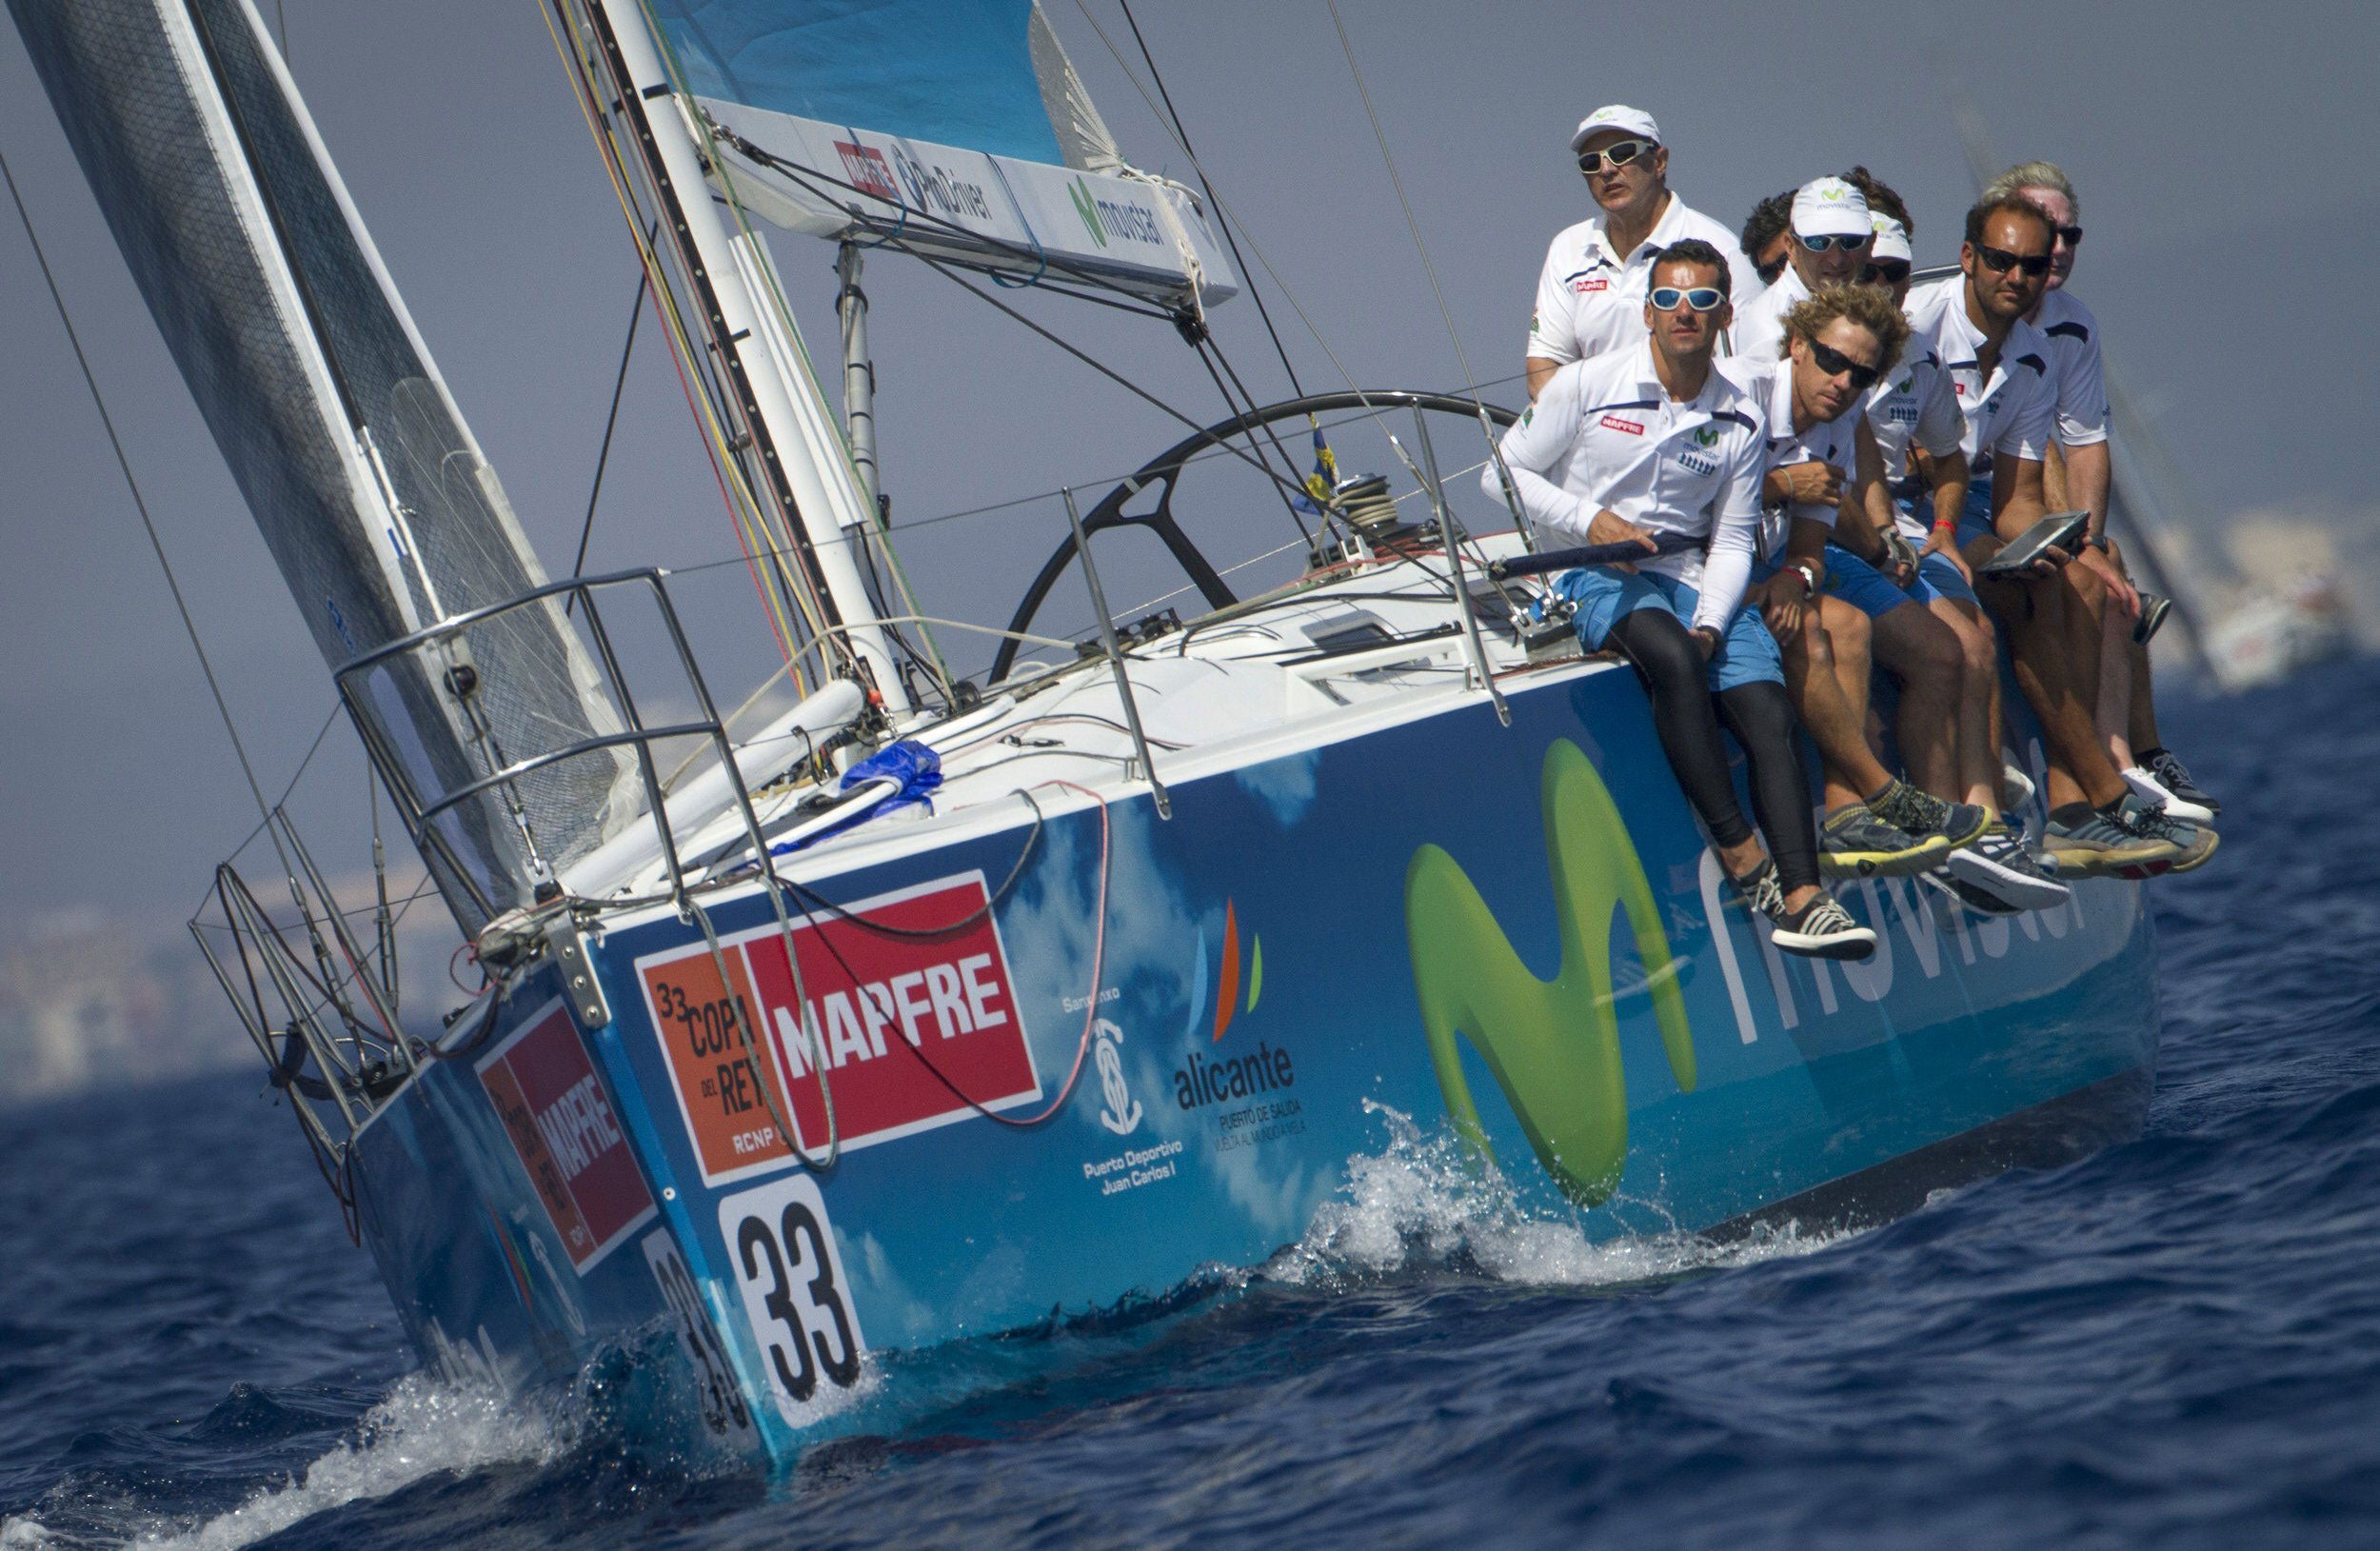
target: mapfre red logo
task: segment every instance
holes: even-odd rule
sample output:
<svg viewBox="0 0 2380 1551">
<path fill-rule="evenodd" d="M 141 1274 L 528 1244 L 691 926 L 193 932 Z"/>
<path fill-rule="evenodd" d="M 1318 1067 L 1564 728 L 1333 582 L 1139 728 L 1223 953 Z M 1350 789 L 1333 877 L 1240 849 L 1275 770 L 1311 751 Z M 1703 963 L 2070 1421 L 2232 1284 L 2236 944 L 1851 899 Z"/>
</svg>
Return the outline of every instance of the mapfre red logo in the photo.
<svg viewBox="0 0 2380 1551">
<path fill-rule="evenodd" d="M 729 987 L 704 943 L 637 961 L 638 974 L 706 1183 L 781 1167 L 792 1155 L 775 1122 L 783 1114 L 812 1156 L 825 1148 L 829 1132 L 822 1078 L 832 1094 L 835 1133 L 845 1152 L 969 1118 L 977 1107 L 997 1111 L 1035 1103 L 1042 1091 L 982 873 L 973 873 L 845 905 L 871 924 L 931 936 L 902 938 L 837 917 L 796 918 L 792 935 L 801 973 L 798 984 L 776 925 L 721 939 Z M 746 1058 L 729 988 L 757 1048 Z M 970 925 L 945 935 L 938 930 L 973 916 Z M 759 1084 L 773 1089 L 775 1113 Z"/>
<path fill-rule="evenodd" d="M 900 200 L 886 158 L 873 148 L 836 140 L 835 146 L 846 170 L 847 180 L 857 190 L 898 205 Z"/>
<path fill-rule="evenodd" d="M 1620 418 L 1615 415 L 1604 415 L 1599 423 L 1603 428 L 1634 435 L 1642 435 L 1645 428 L 1639 423 Z"/>
<path fill-rule="evenodd" d="M 1601 292 L 1608 289 L 1609 282 L 1607 278 L 1584 278 L 1572 281 L 1575 293 Z"/>
<path fill-rule="evenodd" d="M 475 1064 L 477 1073 L 575 1268 L 585 1271 L 650 1218 L 657 1208 L 566 1007 L 557 999 Z"/>
</svg>

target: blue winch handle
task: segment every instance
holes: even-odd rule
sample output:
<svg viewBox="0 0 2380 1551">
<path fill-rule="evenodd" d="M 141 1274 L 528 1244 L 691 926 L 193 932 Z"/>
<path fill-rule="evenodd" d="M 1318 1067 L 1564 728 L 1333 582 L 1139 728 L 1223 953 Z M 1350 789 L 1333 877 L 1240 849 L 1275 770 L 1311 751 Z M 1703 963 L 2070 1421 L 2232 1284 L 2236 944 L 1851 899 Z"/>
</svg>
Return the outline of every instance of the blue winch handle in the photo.
<svg viewBox="0 0 2380 1551">
<path fill-rule="evenodd" d="M 1656 535 L 1652 551 L 1634 542 L 1597 545 L 1515 556 L 1491 563 L 1487 570 L 1495 580 L 1649 559 L 1700 547 L 1706 541 L 1700 537 L 1666 532 Z"/>
</svg>

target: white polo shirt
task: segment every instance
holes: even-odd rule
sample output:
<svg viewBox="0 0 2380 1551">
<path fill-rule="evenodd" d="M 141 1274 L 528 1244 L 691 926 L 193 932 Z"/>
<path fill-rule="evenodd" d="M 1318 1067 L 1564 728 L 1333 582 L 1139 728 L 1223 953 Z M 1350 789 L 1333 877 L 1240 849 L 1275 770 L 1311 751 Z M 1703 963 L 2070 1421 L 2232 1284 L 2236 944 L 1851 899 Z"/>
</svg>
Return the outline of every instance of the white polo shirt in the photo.
<svg viewBox="0 0 2380 1551">
<path fill-rule="evenodd" d="M 1760 487 L 1767 458 L 1764 408 L 1715 367 L 1694 400 L 1676 403 L 1657 380 L 1649 341 L 1562 367 L 1501 441 L 1502 457 L 1530 521 L 1582 545 L 1597 514 L 1604 508 L 1649 530 L 1709 538 L 1708 546 L 1641 563 L 1700 591 L 1693 626 L 1723 630 L 1738 607 L 1748 580 L 1760 517 Z M 1496 462 L 1482 469 L 1482 487 L 1501 500 Z"/>
<path fill-rule="evenodd" d="M 2051 348 L 2050 358 L 2057 384 L 2055 440 L 2064 447 L 2103 444 L 2108 438 L 2109 408 L 2096 316 L 2065 288 L 2048 291 L 2031 322 L 2041 330 Z"/>
<path fill-rule="evenodd" d="M 1765 428 L 1764 471 L 1808 462 L 1831 463 L 1839 470 L 1847 489 L 1856 473 L 1855 430 L 1864 410 L 1856 401 L 1836 421 L 1819 421 L 1798 433 L 1793 427 L 1792 370 L 1788 363 L 1762 363 L 1738 355 L 1720 364 L 1721 370 L 1762 408 Z M 1832 529 L 1837 519 L 1838 507 L 1826 504 L 1795 502 L 1774 509 L 1764 507 L 1756 556 L 1771 566 L 1781 565 L 1793 522 L 1807 517 Z"/>
<path fill-rule="evenodd" d="M 1674 190 L 1647 240 L 1626 256 L 1615 252 L 1607 237 L 1603 212 L 1563 229 L 1553 239 L 1541 273 L 1524 355 L 1565 364 L 1641 343 L 1650 336 L 1642 318 L 1654 253 L 1676 242 L 1696 237 L 1710 243 L 1729 266 L 1732 291 L 1755 275 L 1749 264 L 1737 272 L 1735 236 L 1687 206 Z"/>
<path fill-rule="evenodd" d="M 1731 337 L 1736 357 L 1757 362 L 1778 362 L 1784 357 L 1784 315 L 1792 307 L 1809 298 L 1812 292 L 1789 261 L 1775 283 L 1738 308 Z"/>
<path fill-rule="evenodd" d="M 1931 341 L 1914 333 L 1900 364 L 1874 385 L 1867 398 L 1866 414 L 1881 455 L 1887 480 L 1894 495 L 1922 499 L 1924 493 L 1906 488 L 1910 473 L 1909 449 L 1914 446 L 1937 458 L 1961 450 L 1966 427 L 1951 379 Z M 1896 508 L 1896 527 L 1914 543 L 1922 546 L 1930 536 L 1929 522 Z"/>
<path fill-rule="evenodd" d="M 2039 328 L 2020 318 L 2013 324 L 1988 382 L 1979 370 L 1978 354 L 1983 336 L 1965 311 L 1963 275 L 1953 275 L 1912 290 L 1906 309 L 1915 333 L 1911 349 L 1930 348 L 1936 352 L 1950 380 L 1965 423 L 1962 443 L 1974 480 L 1988 476 L 1994 454 L 2043 461 L 2052 437 L 2057 390 L 2049 344 Z"/>
</svg>

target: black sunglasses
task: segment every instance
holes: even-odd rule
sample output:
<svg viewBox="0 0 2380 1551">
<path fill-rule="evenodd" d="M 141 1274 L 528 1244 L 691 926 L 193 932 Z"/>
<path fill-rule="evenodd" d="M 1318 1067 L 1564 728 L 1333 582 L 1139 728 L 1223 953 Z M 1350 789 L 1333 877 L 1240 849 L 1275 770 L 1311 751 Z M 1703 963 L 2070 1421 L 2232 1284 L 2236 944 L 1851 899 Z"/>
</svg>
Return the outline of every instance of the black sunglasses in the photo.
<svg viewBox="0 0 2380 1551">
<path fill-rule="evenodd" d="M 1981 262 L 1995 272 L 2005 271 L 2014 267 L 2030 277 L 2039 277 L 2048 273 L 2052 260 L 2050 253 L 2021 256 L 1994 247 L 1977 244 L 1974 249 Z"/>
<path fill-rule="evenodd" d="M 1905 261 L 1888 261 L 1870 262 L 1863 268 L 1861 278 L 1863 283 L 1871 285 L 1896 285 L 1909 278 L 1912 272 L 1912 263 Z"/>
<path fill-rule="evenodd" d="M 1600 151 L 1589 150 L 1579 154 L 1577 164 L 1582 173 L 1593 174 L 1601 171 L 1607 162 L 1614 169 L 1626 166 L 1657 148 L 1655 142 L 1638 139 L 1616 141 Z"/>
<path fill-rule="evenodd" d="M 2070 248 L 2078 246 L 2084 235 L 2084 229 L 2077 225 L 2068 225 L 2054 228 L 2056 235 L 2064 240 Z"/>
<path fill-rule="evenodd" d="M 1854 391 L 1866 391 L 1880 376 L 1881 368 L 1859 364 L 1821 342 L 1813 339 L 1808 341 L 1813 359 L 1822 372 L 1830 376 L 1847 375 Z"/>
</svg>

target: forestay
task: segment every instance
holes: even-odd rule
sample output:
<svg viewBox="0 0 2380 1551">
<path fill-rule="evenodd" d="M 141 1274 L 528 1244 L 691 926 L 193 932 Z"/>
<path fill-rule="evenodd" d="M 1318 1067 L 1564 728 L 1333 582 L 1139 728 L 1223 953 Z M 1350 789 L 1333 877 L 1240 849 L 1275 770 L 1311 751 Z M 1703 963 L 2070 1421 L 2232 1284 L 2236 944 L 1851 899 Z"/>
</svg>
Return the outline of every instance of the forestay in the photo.
<svg viewBox="0 0 2380 1551">
<path fill-rule="evenodd" d="M 1186 301 L 1194 280 L 1205 305 L 1238 293 L 1236 276 L 1189 192 L 1128 168 L 1035 0 L 646 0 L 681 86 L 716 125 L 737 194 L 751 210 L 788 229 L 833 239 L 895 235 L 902 245 L 941 258 L 1021 278 L 1081 276 L 1161 300 Z"/>
<path fill-rule="evenodd" d="M 526 593 L 545 579 L 493 473 L 452 402 L 248 0 L 8 0 L 25 42 L 126 260 L 325 658 L 335 666 L 431 624 Z M 588 657 L 556 606 L 509 612 L 467 632 L 474 704 L 466 708 L 441 686 L 448 663 L 398 659 L 368 688 L 368 707 L 411 780 L 431 794 L 458 789 L 502 764 L 619 727 Z M 460 807 L 441 828 L 446 853 L 428 858 L 464 927 L 527 899 L 538 875 L 596 845 L 635 811 L 616 749 L 542 768 L 513 784 L 518 822 L 488 802 Z"/>
</svg>

